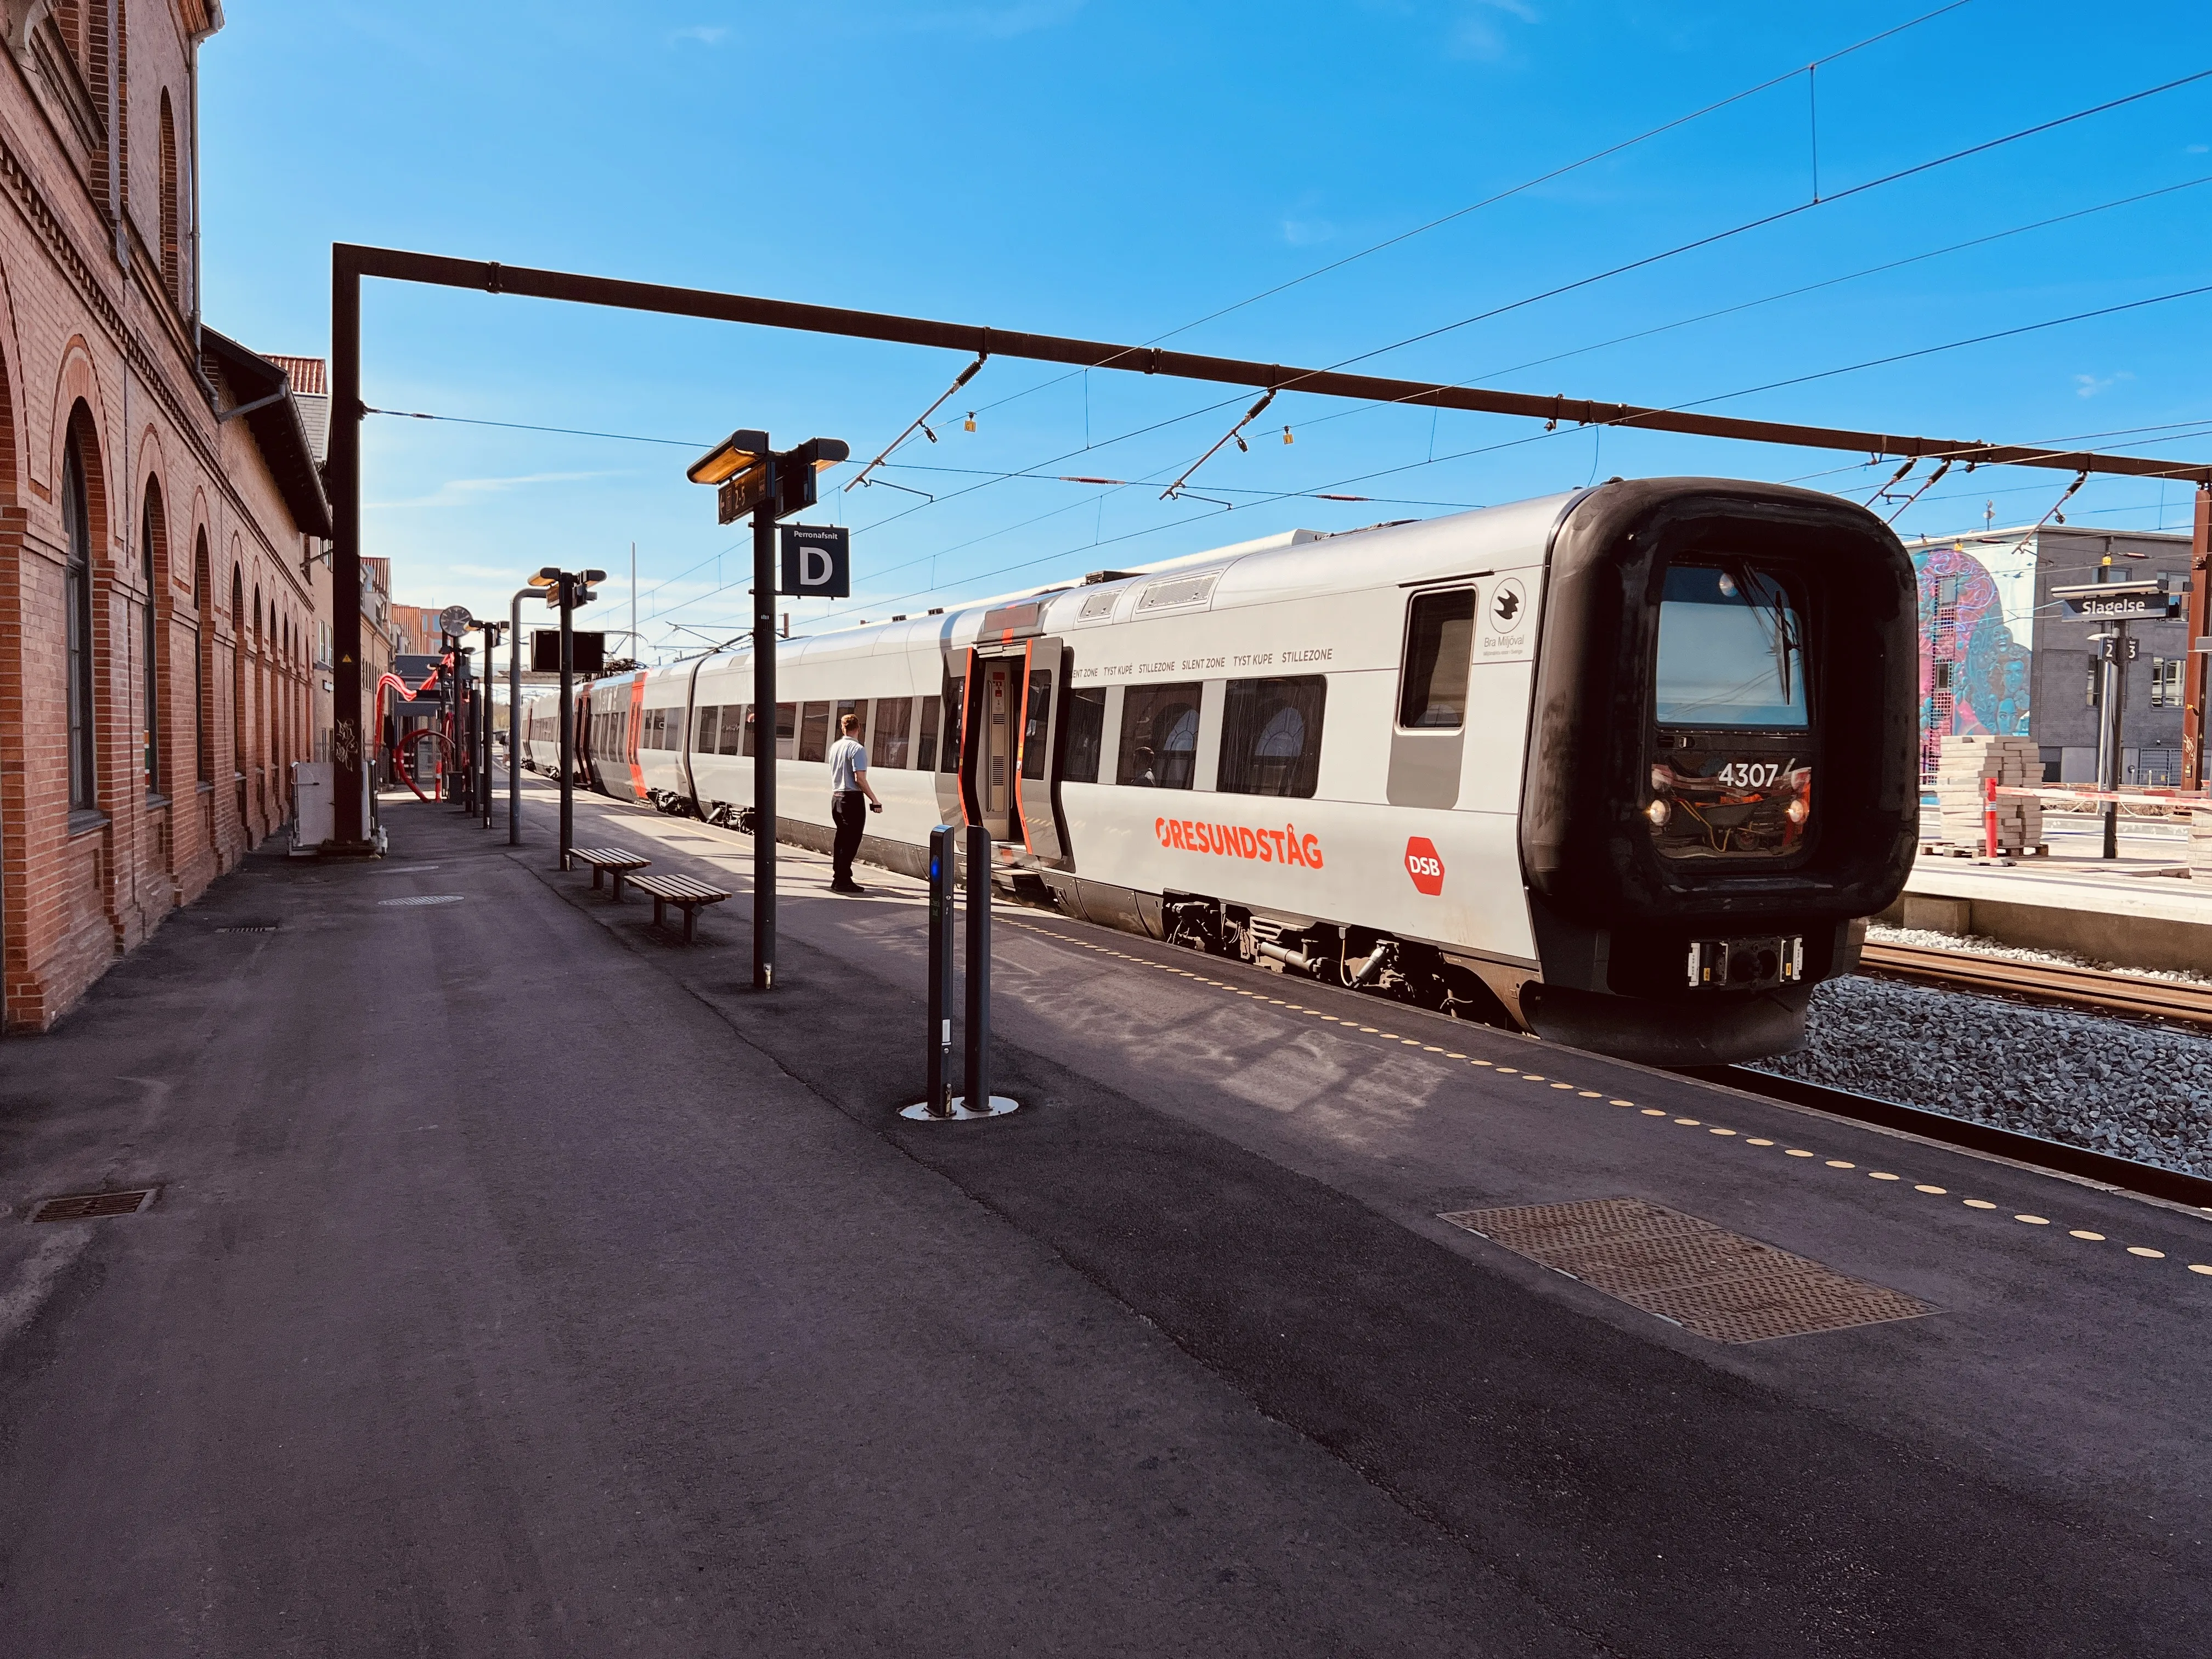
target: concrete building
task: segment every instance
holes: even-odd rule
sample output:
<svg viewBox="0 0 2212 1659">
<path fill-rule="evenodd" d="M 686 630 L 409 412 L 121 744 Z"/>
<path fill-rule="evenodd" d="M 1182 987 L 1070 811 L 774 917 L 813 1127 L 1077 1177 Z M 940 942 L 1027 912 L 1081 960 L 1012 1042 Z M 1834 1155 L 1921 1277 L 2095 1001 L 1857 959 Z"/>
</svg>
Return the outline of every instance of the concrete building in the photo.
<svg viewBox="0 0 2212 1659">
<path fill-rule="evenodd" d="M 2047 782 L 2094 783 L 2101 709 L 2093 635 L 2111 626 L 2075 617 L 2052 589 L 2102 580 L 2141 580 L 2164 575 L 2176 594 L 2190 579 L 2191 537 L 2171 532 L 2116 532 L 2051 524 L 1908 540 L 1919 574 L 1921 632 L 1921 720 L 1925 766 L 1944 734 L 2027 734 L 2037 739 Z M 2182 781 L 2182 692 L 2188 641 L 2185 619 L 2126 623 L 2140 654 L 2122 667 L 2122 783 L 2143 787 L 2178 787 Z"/>
<path fill-rule="evenodd" d="M 289 764 L 311 753 L 309 687 L 316 616 L 312 568 L 331 524 L 300 408 L 283 368 L 204 325 L 200 314 L 197 50 L 222 23 L 216 0 L 5 0 L 0 91 L 0 1014 L 9 1029 L 44 1029 L 102 971 L 289 815 Z"/>
</svg>

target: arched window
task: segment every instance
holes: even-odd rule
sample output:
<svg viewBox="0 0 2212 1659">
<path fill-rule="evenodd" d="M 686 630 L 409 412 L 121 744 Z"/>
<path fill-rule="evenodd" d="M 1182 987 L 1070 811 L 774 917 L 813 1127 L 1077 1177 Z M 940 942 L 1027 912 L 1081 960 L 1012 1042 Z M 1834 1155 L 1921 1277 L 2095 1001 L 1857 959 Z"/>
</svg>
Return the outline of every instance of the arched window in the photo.
<svg viewBox="0 0 2212 1659">
<path fill-rule="evenodd" d="M 149 793 L 163 793 L 161 764 L 161 654 L 159 649 L 160 567 L 167 562 L 155 558 L 163 528 L 159 486 L 149 480 L 142 518 L 141 534 L 141 563 L 145 588 L 143 635 L 144 666 L 144 775 Z"/>
<path fill-rule="evenodd" d="M 246 623 L 241 568 L 234 563 L 230 610 L 234 647 L 232 656 L 233 677 L 232 725 L 234 741 L 234 772 L 240 783 L 240 802 L 242 808 L 246 750 L 245 720 L 246 708 Z"/>
<path fill-rule="evenodd" d="M 160 99 L 160 258 L 163 285 L 180 309 L 184 303 L 178 143 L 169 92 L 164 88 Z"/>
<path fill-rule="evenodd" d="M 93 613 L 90 520 L 85 469 L 75 421 L 65 441 L 62 503 L 66 554 L 66 646 L 70 801 L 72 811 L 96 806 L 94 718 L 93 667 Z"/>
<path fill-rule="evenodd" d="M 204 530 L 195 538 L 194 573 L 194 598 L 195 617 L 193 630 L 195 752 L 197 781 L 204 783 L 212 781 L 213 764 L 208 664 L 210 635 L 210 607 L 211 598 L 209 556 Z"/>
</svg>

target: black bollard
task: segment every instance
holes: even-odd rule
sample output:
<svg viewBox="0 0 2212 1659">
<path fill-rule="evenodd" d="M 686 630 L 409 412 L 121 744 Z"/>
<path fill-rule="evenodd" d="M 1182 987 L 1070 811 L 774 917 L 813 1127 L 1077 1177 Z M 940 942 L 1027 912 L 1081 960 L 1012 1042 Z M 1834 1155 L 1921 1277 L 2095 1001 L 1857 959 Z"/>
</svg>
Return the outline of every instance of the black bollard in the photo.
<svg viewBox="0 0 2212 1659">
<path fill-rule="evenodd" d="M 987 1115 L 993 1107 L 989 1083 L 990 1007 L 990 921 L 992 846 L 989 832 L 985 826 L 970 824 L 966 831 L 965 966 L 965 1105 L 970 1113 Z"/>
<path fill-rule="evenodd" d="M 932 831 L 930 847 L 928 1031 L 927 1089 L 924 1103 L 929 1117 L 941 1119 L 950 1115 L 952 979 L 954 971 L 954 912 L 957 834 L 953 826 L 940 824 Z"/>
</svg>

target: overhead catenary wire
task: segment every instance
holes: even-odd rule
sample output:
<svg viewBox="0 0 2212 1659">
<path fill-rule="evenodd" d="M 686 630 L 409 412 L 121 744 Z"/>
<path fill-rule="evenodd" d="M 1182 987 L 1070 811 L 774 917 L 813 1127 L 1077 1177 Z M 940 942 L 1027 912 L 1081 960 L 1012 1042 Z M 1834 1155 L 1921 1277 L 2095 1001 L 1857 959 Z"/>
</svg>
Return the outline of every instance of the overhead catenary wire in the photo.
<svg viewBox="0 0 2212 1659">
<path fill-rule="evenodd" d="M 1262 395 L 1235 425 L 1194 461 L 1162 492 L 1161 500 L 1174 499 L 1184 490 L 1189 478 L 1208 460 L 1233 440 L 1241 451 L 1249 452 L 1249 447 L 1242 434 L 1243 429 L 1267 408 L 1277 394 L 1271 389 Z"/>
<path fill-rule="evenodd" d="M 951 386 L 872 460 L 842 487 L 847 492 L 871 482 L 871 475 L 917 430 L 923 432 L 933 444 L 938 441 L 935 433 L 927 425 L 928 417 L 968 384 L 985 365 L 989 354 L 987 349 L 978 353 L 975 361 L 961 371 Z"/>
</svg>

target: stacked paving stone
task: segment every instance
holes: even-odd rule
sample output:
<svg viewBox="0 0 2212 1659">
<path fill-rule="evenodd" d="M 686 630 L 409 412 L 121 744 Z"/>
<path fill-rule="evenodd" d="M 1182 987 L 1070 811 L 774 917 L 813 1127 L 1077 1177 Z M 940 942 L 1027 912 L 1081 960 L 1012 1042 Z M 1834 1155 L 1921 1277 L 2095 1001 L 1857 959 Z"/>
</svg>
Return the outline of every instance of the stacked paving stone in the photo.
<svg viewBox="0 0 2212 1659">
<path fill-rule="evenodd" d="M 2212 881 L 2212 809 L 2200 807 L 2192 810 L 2189 848 L 2190 878 L 2199 881 Z"/>
<path fill-rule="evenodd" d="M 2041 784 L 2043 770 L 2038 744 L 2027 736 L 1951 736 L 1943 738 L 1933 789 L 1936 800 L 1934 836 L 1923 836 L 1933 843 L 1980 848 L 1985 844 L 1986 781 L 1994 778 L 2000 788 L 2032 787 Z M 2034 799 L 2000 795 L 1996 804 L 1998 850 L 2015 853 L 2042 844 L 2041 803 Z"/>
</svg>

